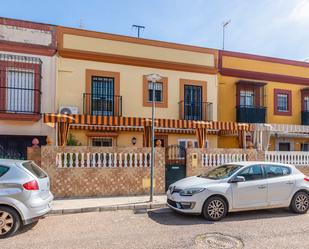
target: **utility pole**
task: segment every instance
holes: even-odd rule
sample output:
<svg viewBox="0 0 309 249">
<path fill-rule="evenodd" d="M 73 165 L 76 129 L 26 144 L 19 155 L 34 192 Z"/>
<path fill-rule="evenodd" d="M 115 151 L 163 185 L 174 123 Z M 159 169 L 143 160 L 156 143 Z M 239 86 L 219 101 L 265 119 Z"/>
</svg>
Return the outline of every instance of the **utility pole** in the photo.
<svg viewBox="0 0 309 249">
<path fill-rule="evenodd" d="M 229 24 L 231 23 L 231 20 L 227 20 L 229 21 L 225 21 L 222 25 L 223 29 L 223 39 L 222 50 L 226 49 L 225 48 L 225 29 L 228 25 Z"/>
<path fill-rule="evenodd" d="M 155 124 L 155 101 L 156 103 L 155 95 L 155 91 L 157 83 L 158 82 L 163 78 L 158 74 L 154 74 L 156 73 L 147 75 L 147 78 L 148 82 L 152 82 L 152 115 L 151 138 L 151 159 L 150 178 L 150 202 L 154 201 L 153 200 L 154 192 L 154 172 L 155 154 L 154 142 L 155 136 L 154 132 Z"/>
<path fill-rule="evenodd" d="M 141 29 L 142 30 L 146 29 L 145 28 L 145 26 L 137 25 L 133 24 L 132 27 L 132 28 L 137 29 L 137 37 L 140 38 Z"/>
</svg>

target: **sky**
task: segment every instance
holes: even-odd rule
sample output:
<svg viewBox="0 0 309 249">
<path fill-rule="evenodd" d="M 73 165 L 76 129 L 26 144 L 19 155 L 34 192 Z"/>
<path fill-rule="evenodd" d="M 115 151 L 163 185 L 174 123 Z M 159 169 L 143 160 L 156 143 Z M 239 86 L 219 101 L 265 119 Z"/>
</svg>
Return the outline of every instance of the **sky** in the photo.
<svg viewBox="0 0 309 249">
<path fill-rule="evenodd" d="M 309 60 L 309 0 L 100 0 L 14 0 L 6 1 L 2 0 L 0 6 L 0 16 L 78 28 L 131 36 L 136 36 L 137 32 L 132 28 L 132 24 L 142 25 L 146 27 L 142 34 L 142 38 L 165 41 L 222 49 L 222 25 L 225 21 L 232 20 L 226 28 L 225 37 L 225 49 L 228 50 L 303 61 Z"/>
</svg>

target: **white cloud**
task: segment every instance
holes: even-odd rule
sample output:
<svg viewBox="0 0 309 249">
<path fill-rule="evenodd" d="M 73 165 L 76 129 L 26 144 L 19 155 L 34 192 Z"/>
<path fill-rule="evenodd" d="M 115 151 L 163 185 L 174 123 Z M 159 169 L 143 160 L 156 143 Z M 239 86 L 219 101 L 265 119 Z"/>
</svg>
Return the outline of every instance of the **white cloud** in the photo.
<svg viewBox="0 0 309 249">
<path fill-rule="evenodd" d="M 309 0 L 300 0 L 292 11 L 289 17 L 291 21 L 304 24 L 309 23 Z"/>
</svg>

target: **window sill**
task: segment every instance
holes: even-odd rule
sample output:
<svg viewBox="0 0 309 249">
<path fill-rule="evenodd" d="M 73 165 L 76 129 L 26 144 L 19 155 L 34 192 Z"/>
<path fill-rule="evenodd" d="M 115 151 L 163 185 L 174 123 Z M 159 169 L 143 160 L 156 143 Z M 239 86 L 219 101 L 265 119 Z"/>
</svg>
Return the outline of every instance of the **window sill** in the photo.
<svg viewBox="0 0 309 249">
<path fill-rule="evenodd" d="M 292 116 L 292 115 L 291 111 L 276 111 L 275 110 L 274 115 L 281 116 Z"/>
<path fill-rule="evenodd" d="M 168 108 L 168 104 L 165 102 L 155 102 L 155 108 Z M 152 107 L 152 103 L 153 102 L 147 101 L 143 103 L 143 107 Z"/>
<path fill-rule="evenodd" d="M 0 120 L 10 120 L 27 121 L 32 121 L 36 122 L 40 120 L 41 119 L 41 115 L 39 114 L 30 114 L 12 113 L 0 113 Z"/>
</svg>

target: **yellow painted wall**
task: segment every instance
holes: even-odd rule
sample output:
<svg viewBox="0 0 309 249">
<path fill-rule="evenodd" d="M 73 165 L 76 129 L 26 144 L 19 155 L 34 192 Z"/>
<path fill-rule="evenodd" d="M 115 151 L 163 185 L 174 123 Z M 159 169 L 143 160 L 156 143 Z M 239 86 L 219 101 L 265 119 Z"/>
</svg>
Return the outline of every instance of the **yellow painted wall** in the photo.
<svg viewBox="0 0 309 249">
<path fill-rule="evenodd" d="M 215 63 L 215 59 L 213 54 L 180 50 L 178 49 L 164 48 L 155 46 L 132 43 L 120 41 L 114 41 L 105 39 L 88 37 L 68 34 L 64 34 L 63 41 L 63 48 L 95 52 L 100 53 L 104 53 L 144 58 L 159 60 L 163 60 L 173 62 L 186 63 L 207 66 L 214 67 Z"/>
<path fill-rule="evenodd" d="M 113 139 L 115 139 L 115 145 L 116 145 L 120 147 L 133 146 L 131 141 L 134 136 L 137 140 L 135 147 L 143 147 L 143 133 L 141 132 L 127 132 L 123 131 L 118 133 L 119 135 Z M 83 130 L 71 130 L 70 133 L 72 133 L 75 138 L 83 145 L 90 145 L 90 140 L 91 139 L 86 136 L 87 131 Z M 168 135 L 168 145 L 171 145 L 178 144 L 178 139 L 196 139 L 196 135 L 180 134 L 165 134 Z M 217 142 L 217 136 L 213 135 L 209 135 L 208 138 L 208 144 L 210 148 L 217 148 L 218 143 Z"/>
<path fill-rule="evenodd" d="M 289 84 L 291 83 L 266 81 L 262 80 L 268 85 L 265 85 L 265 106 L 267 107 L 266 116 L 266 123 L 289 124 L 301 124 L 301 89 L 305 88 L 305 85 Z M 223 56 L 223 67 L 228 68 L 260 72 L 303 77 L 309 77 L 309 68 L 294 66 L 283 64 L 237 58 L 233 57 Z M 236 81 L 247 79 L 219 75 L 218 78 L 218 119 L 224 121 L 236 121 Z M 292 90 L 292 116 L 288 116 L 274 115 L 274 89 Z"/>
<path fill-rule="evenodd" d="M 218 138 L 218 148 L 239 148 L 238 136 L 221 136 L 219 137 Z"/>
<path fill-rule="evenodd" d="M 296 151 L 300 151 L 301 149 L 301 144 L 304 143 L 309 143 L 309 138 L 279 138 L 271 137 L 270 142 L 270 146 L 269 150 L 272 151 L 276 150 L 276 142 L 278 142 L 278 140 L 283 141 L 290 141 L 292 144 L 292 150 Z"/>
<path fill-rule="evenodd" d="M 143 107 L 143 76 L 152 73 L 158 73 L 163 76 L 168 77 L 168 108 L 156 108 L 156 117 L 161 118 L 179 119 L 179 107 L 178 102 L 180 101 L 179 94 L 179 79 L 186 79 L 207 81 L 207 101 L 213 103 L 213 116 L 215 121 L 217 118 L 217 76 L 213 75 L 167 70 L 149 68 L 99 62 L 60 58 L 59 60 L 57 90 L 57 107 L 64 106 L 77 106 L 81 114 L 83 111 L 83 93 L 85 93 L 85 75 L 86 69 L 120 72 L 120 94 L 122 97 L 122 112 L 123 116 L 140 117 L 151 117 L 151 107 Z"/>
<path fill-rule="evenodd" d="M 131 142 L 133 137 L 137 138 L 135 147 L 143 147 L 143 133 L 141 132 L 120 132 L 117 138 L 117 146 L 132 146 L 133 148 L 132 142 Z"/>
<path fill-rule="evenodd" d="M 240 58 L 235 57 L 223 56 L 223 60 L 222 62 L 223 68 L 230 68 L 242 70 L 252 71 L 266 73 L 278 74 L 292 76 L 301 77 L 305 77 L 309 78 L 309 69 L 308 67 L 304 67 L 284 64 L 269 62 Z"/>
<path fill-rule="evenodd" d="M 268 83 L 265 86 L 265 91 L 266 95 L 265 100 L 265 106 L 267 107 L 266 116 L 266 123 L 289 124 L 301 124 L 301 94 L 300 90 L 306 86 L 293 84 L 267 81 L 262 81 Z M 219 76 L 218 82 L 219 84 L 218 92 L 219 90 L 218 105 L 218 119 L 222 121 L 236 121 L 236 85 L 235 83 L 243 78 L 230 77 L 226 76 Z M 292 116 L 288 116 L 274 115 L 274 89 L 292 90 Z"/>
</svg>

